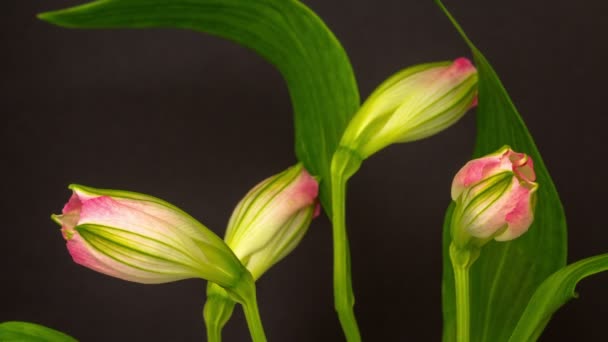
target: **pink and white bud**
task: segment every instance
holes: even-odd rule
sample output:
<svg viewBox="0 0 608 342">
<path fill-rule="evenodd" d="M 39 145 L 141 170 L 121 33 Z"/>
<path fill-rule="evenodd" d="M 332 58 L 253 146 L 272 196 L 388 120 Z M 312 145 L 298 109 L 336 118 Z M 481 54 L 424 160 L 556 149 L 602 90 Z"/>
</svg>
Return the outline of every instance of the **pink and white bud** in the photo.
<svg viewBox="0 0 608 342">
<path fill-rule="evenodd" d="M 235 286 L 246 271 L 229 247 L 216 235 L 189 215 L 173 205 L 151 196 L 125 191 L 96 189 L 72 184 L 73 194 L 60 215 L 52 215 L 53 220 L 59 224 L 69 252 L 76 263 L 110 276 L 139 283 L 163 283 L 188 278 L 204 278 L 226 287 Z"/>
<path fill-rule="evenodd" d="M 396 74 L 381 84 L 365 102 L 349 124 L 339 145 L 357 152 L 363 160 L 392 143 L 407 142 L 422 139 L 438 133 L 455 123 L 470 109 L 476 105 L 477 97 L 477 71 L 467 58 L 459 58 L 451 62 L 443 62 L 423 64 L 410 67 Z"/>
<path fill-rule="evenodd" d="M 534 182 L 536 178 L 532 159 L 527 154 L 514 152 L 507 146 L 494 153 L 468 162 L 455 176 L 452 184 L 451 195 L 456 204 L 452 219 L 452 233 L 454 241 L 462 245 L 474 237 L 483 243 L 492 238 L 498 241 L 505 241 L 514 239 L 525 233 L 533 222 L 538 184 Z"/>
<path fill-rule="evenodd" d="M 318 192 L 318 182 L 304 168 L 301 163 L 261 182 L 248 192 L 235 208 L 228 224 L 225 240 L 252 275 L 254 279 L 258 279 L 264 272 L 291 252 L 300 242 L 314 217 L 318 216 L 320 208 L 317 198 Z"/>
</svg>

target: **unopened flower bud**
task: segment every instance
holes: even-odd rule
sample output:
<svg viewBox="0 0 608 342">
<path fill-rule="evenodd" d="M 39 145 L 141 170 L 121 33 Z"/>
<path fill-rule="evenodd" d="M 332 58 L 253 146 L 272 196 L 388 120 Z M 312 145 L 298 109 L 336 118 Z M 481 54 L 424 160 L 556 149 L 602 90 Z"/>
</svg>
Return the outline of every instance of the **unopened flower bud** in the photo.
<svg viewBox="0 0 608 342">
<path fill-rule="evenodd" d="M 289 254 L 299 243 L 305 234 L 313 218 L 318 216 L 320 208 L 317 198 L 318 192 L 318 183 L 304 168 L 301 163 L 261 182 L 248 192 L 235 208 L 228 224 L 225 240 L 256 280 L 273 265 Z M 234 303 L 223 289 L 210 282 L 207 288 L 207 300 L 204 310 L 204 315 L 209 341 L 214 339 L 221 334 L 221 330 L 232 314 Z"/>
<path fill-rule="evenodd" d="M 507 146 L 494 153 L 468 162 L 456 175 L 452 184 L 451 195 L 456 204 L 452 217 L 452 237 L 458 247 L 462 247 L 471 242 L 481 245 L 490 240 L 505 241 L 514 239 L 525 233 L 533 222 L 538 184 L 534 182 L 536 178 L 532 159 L 526 154 L 514 152 Z"/>
<path fill-rule="evenodd" d="M 254 279 L 258 279 L 264 272 L 291 252 L 300 242 L 308 228 L 312 219 L 318 215 L 320 208 L 317 200 L 318 190 L 318 183 L 304 168 L 301 163 L 265 180 L 253 188 L 237 205 L 228 224 L 225 240 L 252 275 Z"/>
<path fill-rule="evenodd" d="M 454 61 L 423 64 L 410 67 L 396 74 L 381 84 L 365 102 L 349 124 L 343 135 L 340 145 L 357 153 L 361 159 L 365 159 L 374 153 L 393 143 L 406 142 L 422 139 L 435 134 L 449 127 L 462 117 L 468 110 L 476 104 L 477 92 L 477 71 L 467 58 L 459 58 Z"/>
<path fill-rule="evenodd" d="M 60 215 L 52 215 L 53 220 L 62 226 L 61 230 L 66 241 L 68 250 L 75 262 L 91 269 L 117 278 L 140 283 L 163 283 L 188 278 L 201 278 L 209 280 L 228 288 L 237 286 L 244 274 L 250 277 L 246 270 L 223 240 L 186 213 L 165 201 L 146 195 L 130 192 L 114 190 L 103 190 L 71 184 L 73 194 Z"/>
</svg>

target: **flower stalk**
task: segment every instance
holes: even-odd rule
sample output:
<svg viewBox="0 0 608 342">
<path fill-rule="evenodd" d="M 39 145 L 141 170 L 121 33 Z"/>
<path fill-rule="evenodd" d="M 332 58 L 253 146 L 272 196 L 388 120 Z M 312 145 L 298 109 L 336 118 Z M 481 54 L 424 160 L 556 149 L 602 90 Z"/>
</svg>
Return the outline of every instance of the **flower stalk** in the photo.
<svg viewBox="0 0 608 342">
<path fill-rule="evenodd" d="M 456 314 L 457 322 L 456 326 L 457 336 L 456 342 L 470 342 L 470 268 L 479 256 L 480 249 L 476 248 L 468 248 L 462 249 L 452 242 L 449 249 L 451 262 L 453 267 L 455 284 L 456 298 Z"/>
<path fill-rule="evenodd" d="M 333 155 L 331 165 L 332 215 L 334 250 L 334 293 L 335 307 L 347 341 L 357 342 L 361 339 L 353 307 L 355 301 L 352 287 L 350 254 L 346 226 L 345 209 L 346 187 L 349 178 L 355 174 L 363 161 L 380 150 L 394 143 L 410 142 L 431 136 L 447 128 L 456 122 L 471 108 L 475 106 L 477 95 L 477 71 L 467 58 L 459 58 L 452 62 L 443 62 L 423 64 L 404 69 L 381 84 L 364 103 L 349 123 L 342 136 L 339 146 Z"/>
<path fill-rule="evenodd" d="M 515 152 L 506 146 L 496 152 L 468 162 L 455 176 L 452 184 L 451 195 L 455 205 L 450 222 L 451 242 L 449 252 L 454 274 L 456 305 L 456 342 L 470 342 L 470 268 L 479 257 L 483 246 L 492 240 L 501 241 L 513 240 L 525 233 L 533 222 L 538 184 L 535 183 L 535 176 L 532 159 L 525 154 Z"/>
<path fill-rule="evenodd" d="M 354 151 L 344 148 L 339 148 L 332 158 L 331 171 L 332 203 L 332 215 L 334 250 L 334 295 L 335 307 L 343 330 L 348 342 L 356 342 L 361 341 L 360 333 L 354 312 L 354 296 L 352 284 L 350 250 L 346 227 L 345 207 L 346 205 L 346 191 L 348 179 L 358 170 L 361 164 L 362 160 Z"/>
<path fill-rule="evenodd" d="M 243 294 L 239 297 L 231 296 L 234 300 L 242 305 L 249 331 L 253 342 L 265 342 L 267 341 L 258 308 L 255 281 L 249 272 L 247 272 L 239 283 L 241 286 L 239 293 Z"/>
</svg>

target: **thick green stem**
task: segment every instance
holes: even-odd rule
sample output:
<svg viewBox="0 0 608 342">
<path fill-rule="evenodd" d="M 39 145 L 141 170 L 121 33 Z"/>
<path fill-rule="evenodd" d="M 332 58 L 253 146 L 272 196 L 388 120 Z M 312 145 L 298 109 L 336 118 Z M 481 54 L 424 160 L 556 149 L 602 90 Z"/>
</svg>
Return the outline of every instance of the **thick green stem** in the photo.
<svg viewBox="0 0 608 342">
<path fill-rule="evenodd" d="M 247 323 L 253 342 L 265 342 L 267 341 L 259 313 L 257 301 L 256 288 L 254 280 L 250 273 L 243 266 L 243 271 L 242 276 L 234 286 L 228 288 L 224 288 L 230 296 L 232 300 L 236 301 L 242 305 Z M 223 317 L 227 320 L 231 314 L 231 308 L 230 308 Z M 222 292 L 215 292 L 214 288 L 208 289 L 208 292 L 220 294 Z M 209 314 L 212 311 L 210 306 Z"/>
<path fill-rule="evenodd" d="M 244 311 L 247 323 L 253 342 L 265 342 L 267 341 L 264 330 L 259 313 L 256 296 L 254 291 L 254 294 L 248 298 L 242 304 Z"/>
<path fill-rule="evenodd" d="M 456 308 L 457 330 L 457 342 L 470 342 L 470 310 L 469 287 L 469 268 L 465 267 L 455 266 L 454 269 L 456 296 Z"/>
<path fill-rule="evenodd" d="M 354 312 L 354 296 L 352 287 L 350 254 L 345 219 L 345 206 L 346 186 L 348 178 L 357 170 L 361 162 L 361 159 L 354 159 L 350 151 L 339 149 L 334 155 L 331 172 L 332 176 L 331 182 L 332 186 L 332 211 L 334 258 L 334 294 L 335 306 L 343 331 L 348 342 L 359 342 L 361 339 L 358 326 Z"/>
<path fill-rule="evenodd" d="M 479 256 L 479 249 L 475 247 L 461 248 L 452 243 L 449 251 L 454 273 L 456 297 L 456 342 L 470 342 L 470 281 L 469 272 L 472 265 Z"/>
<path fill-rule="evenodd" d="M 221 335 L 222 327 L 221 327 L 217 325 L 212 325 L 208 324 L 206 325 L 207 333 L 207 341 L 210 342 L 221 342 Z"/>
</svg>

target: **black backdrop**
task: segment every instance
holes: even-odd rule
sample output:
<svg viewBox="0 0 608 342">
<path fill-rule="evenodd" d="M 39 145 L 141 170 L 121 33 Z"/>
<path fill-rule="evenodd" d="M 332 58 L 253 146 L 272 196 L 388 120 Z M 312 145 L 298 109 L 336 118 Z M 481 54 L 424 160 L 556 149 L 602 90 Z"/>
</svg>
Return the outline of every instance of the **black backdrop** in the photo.
<svg viewBox="0 0 608 342">
<path fill-rule="evenodd" d="M 72 263 L 50 214 L 59 212 L 70 193 L 65 186 L 71 182 L 150 193 L 180 206 L 221 235 L 234 205 L 252 185 L 294 163 L 291 107 L 285 85 L 277 71 L 252 52 L 219 38 L 180 30 L 66 30 L 35 20 L 35 13 L 81 3 L 64 0 L 3 3 L 1 68 L 2 112 L 1 139 L 3 179 L 0 204 L 2 210 L 0 319 L 38 322 L 69 333 L 83 341 L 204 341 L 202 314 L 205 283 L 199 279 L 146 287 L 100 275 Z M 446 2 L 499 73 L 530 129 L 560 192 L 569 222 L 569 261 L 608 251 L 606 216 L 606 111 L 607 6 L 604 1 L 496 1 L 469 0 Z M 421 142 L 392 146 L 369 159 L 350 183 L 348 202 L 348 225 L 352 246 L 356 309 L 365 341 L 438 341 L 441 334 L 440 280 L 441 276 L 440 231 L 452 176 L 471 154 L 475 134 L 474 115 L 470 114 L 447 132 Z M 349 53 L 363 98 L 389 75 L 410 64 L 468 56 L 466 47 L 432 1 L 346 1 L 310 0 L 306 2 L 328 23 Z M 298 250 L 260 279 L 258 292 L 263 321 L 270 341 L 340 341 L 342 336 L 332 308 L 331 271 L 331 228 L 325 216 L 316 220 Z M 556 313 L 542 340 L 600 341 L 608 309 L 608 275 L 598 275 L 579 284 L 580 297 Z M 248 341 L 247 329 L 239 309 L 225 332 L 226 341 Z"/>
</svg>

